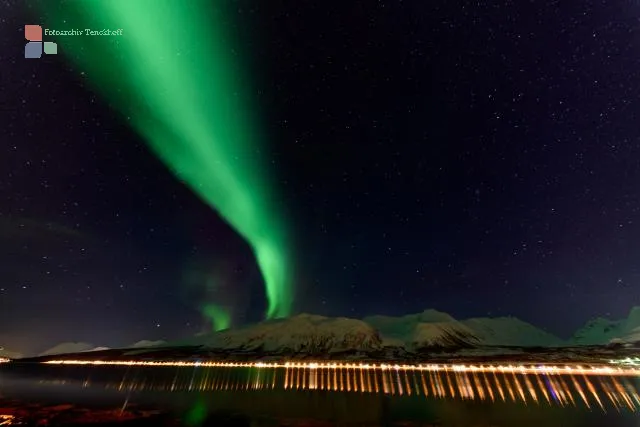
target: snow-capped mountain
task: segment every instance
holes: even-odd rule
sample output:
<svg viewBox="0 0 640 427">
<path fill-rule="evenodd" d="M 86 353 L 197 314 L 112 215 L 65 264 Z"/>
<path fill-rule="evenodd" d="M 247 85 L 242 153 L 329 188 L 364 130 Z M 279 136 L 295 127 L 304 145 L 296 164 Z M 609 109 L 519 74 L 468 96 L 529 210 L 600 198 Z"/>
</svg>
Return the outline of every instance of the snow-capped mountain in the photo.
<svg viewBox="0 0 640 427">
<path fill-rule="evenodd" d="M 385 343 L 397 343 L 409 348 L 448 347 L 501 346 L 519 346 L 523 347 L 552 346 L 562 345 L 562 340 L 530 324 L 513 317 L 489 318 L 475 318 L 459 321 L 448 314 L 434 310 L 427 310 L 421 313 L 398 317 L 384 316 L 372 316 L 362 319 L 379 331 Z"/>
<path fill-rule="evenodd" d="M 63 354 L 93 352 L 110 350 L 110 347 L 101 346 L 97 346 L 93 344 L 82 342 L 66 342 L 57 345 L 39 354 L 38 356 L 49 356 Z M 136 349 L 158 347 L 166 344 L 166 342 L 161 340 L 154 341 L 150 340 L 141 340 L 125 348 Z"/>
<path fill-rule="evenodd" d="M 418 350 L 424 349 L 447 348 L 457 348 L 474 347 L 481 343 L 473 330 L 458 321 L 452 322 L 443 322 L 421 323 L 415 325 L 414 332 L 409 342 L 405 342 L 405 347 Z"/>
<path fill-rule="evenodd" d="M 561 345 L 562 340 L 516 318 L 478 318 L 459 321 L 448 314 L 434 310 L 427 310 L 420 313 L 397 317 L 375 315 L 363 319 L 333 318 L 304 314 L 285 319 L 267 321 L 245 327 L 197 336 L 188 343 L 202 345 L 213 349 L 276 352 L 326 353 L 346 351 L 369 352 L 398 347 L 404 351 L 412 351 L 465 348 L 485 346 L 517 346 L 528 347 Z"/>
<path fill-rule="evenodd" d="M 397 317 L 377 315 L 366 317 L 362 320 L 379 331 L 385 345 L 390 346 L 402 346 L 409 349 L 449 347 L 466 347 L 476 345 L 479 341 L 472 330 L 446 313 L 435 310 L 425 310 L 424 312 Z"/>
<path fill-rule="evenodd" d="M 605 344 L 621 335 L 621 325 L 624 321 L 605 319 L 607 318 L 598 317 L 589 321 L 573 335 L 571 342 L 576 345 L 596 345 Z"/>
<path fill-rule="evenodd" d="M 41 353 L 39 356 L 45 356 L 61 354 L 76 353 L 92 351 L 101 350 L 106 348 L 97 347 L 92 344 L 80 342 L 65 342 L 57 345 Z"/>
<path fill-rule="evenodd" d="M 631 330 L 640 327 L 640 306 L 636 306 L 631 309 L 629 314 L 626 320 L 625 326 L 627 330 Z"/>
<path fill-rule="evenodd" d="M 506 346 L 529 347 L 556 347 L 565 344 L 561 339 L 545 331 L 514 317 L 501 317 L 497 318 L 470 318 L 461 322 L 470 329 L 478 339 L 480 344 L 488 346 Z"/>
<path fill-rule="evenodd" d="M 575 333 L 571 341 L 574 345 L 604 345 L 612 342 L 632 344 L 640 342 L 640 305 L 632 308 L 626 319 L 616 320 L 611 320 L 600 317 L 589 321 L 580 329 Z"/>
<path fill-rule="evenodd" d="M 255 325 L 233 330 L 227 330 L 212 334 L 202 335 L 197 338 L 198 343 L 214 349 L 239 350 L 258 350 L 268 352 L 303 352 L 312 353 L 348 351 L 346 350 L 365 351 L 377 350 L 382 348 L 382 341 L 376 329 L 360 320 L 344 318 L 330 318 L 316 315 L 302 314 L 288 318 L 263 322 Z"/>
<path fill-rule="evenodd" d="M 377 329 L 384 338 L 398 339 L 404 342 L 408 340 L 414 334 L 416 325 L 422 323 L 439 323 L 443 324 L 452 323 L 456 323 L 455 319 L 446 313 L 435 310 L 425 310 L 424 312 L 397 317 L 377 315 L 365 317 L 363 321 Z"/>
<path fill-rule="evenodd" d="M 141 348 L 146 348 L 157 347 L 162 346 L 167 344 L 165 341 L 161 340 L 141 340 L 127 347 L 130 348 L 134 349 Z"/>
</svg>

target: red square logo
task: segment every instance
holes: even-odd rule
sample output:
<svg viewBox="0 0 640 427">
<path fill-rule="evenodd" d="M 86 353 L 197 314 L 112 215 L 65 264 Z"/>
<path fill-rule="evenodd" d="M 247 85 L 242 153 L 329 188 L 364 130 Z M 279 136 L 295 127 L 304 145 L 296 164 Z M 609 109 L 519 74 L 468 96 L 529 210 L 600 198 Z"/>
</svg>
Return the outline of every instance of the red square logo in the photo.
<svg viewBox="0 0 640 427">
<path fill-rule="evenodd" d="M 25 25 L 25 36 L 26 40 L 31 41 L 42 41 L 43 34 L 43 30 L 41 26 L 39 25 Z"/>
</svg>

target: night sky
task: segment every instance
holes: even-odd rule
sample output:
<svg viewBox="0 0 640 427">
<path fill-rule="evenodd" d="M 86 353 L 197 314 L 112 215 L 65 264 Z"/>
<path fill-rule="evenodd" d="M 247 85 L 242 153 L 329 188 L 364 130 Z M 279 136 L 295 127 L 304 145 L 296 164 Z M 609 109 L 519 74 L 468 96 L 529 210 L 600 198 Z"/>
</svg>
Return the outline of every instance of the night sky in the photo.
<svg viewBox="0 0 640 427">
<path fill-rule="evenodd" d="M 255 86 L 253 102 L 259 107 L 261 130 L 268 144 L 263 153 L 295 239 L 295 311 L 354 317 L 376 314 L 400 315 L 435 308 L 457 317 L 513 315 L 565 337 L 593 316 L 623 317 L 640 299 L 640 6 L 637 1 L 526 1 L 456 2 L 445 0 L 326 2 L 242 1 L 224 2 Z M 215 213 L 174 176 L 119 114 L 88 86 L 82 70 L 67 63 L 63 55 L 24 60 L 23 24 L 45 21 L 20 1 L 0 1 L 0 260 L 0 346 L 24 352 L 40 351 L 60 341 L 85 341 L 106 346 L 125 345 L 141 339 L 176 339 L 210 327 L 197 308 L 203 299 L 232 307 L 235 325 L 261 320 L 266 306 L 262 279 L 249 246 Z M 213 274 L 221 285 L 213 292 L 204 285 Z"/>
</svg>

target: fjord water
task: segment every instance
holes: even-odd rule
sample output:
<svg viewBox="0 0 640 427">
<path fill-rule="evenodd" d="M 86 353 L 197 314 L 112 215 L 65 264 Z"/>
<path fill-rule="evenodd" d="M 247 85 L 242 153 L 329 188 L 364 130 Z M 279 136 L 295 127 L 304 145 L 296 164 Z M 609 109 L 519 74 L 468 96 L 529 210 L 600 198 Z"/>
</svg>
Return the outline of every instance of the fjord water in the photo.
<svg viewBox="0 0 640 427">
<path fill-rule="evenodd" d="M 159 409 L 168 409 L 178 414 L 185 413 L 196 404 L 206 407 L 209 413 L 224 411 L 240 414 L 260 425 L 259 420 L 301 420 L 376 426 L 402 424 L 443 426 L 522 427 L 639 426 L 640 403 L 638 378 L 518 375 L 475 375 L 459 373 L 409 373 L 396 370 L 382 372 L 342 369 L 330 370 L 243 368 L 84 366 L 46 365 L 11 363 L 0 367 L 0 395 L 45 403 L 72 403 L 106 406 L 122 406 L 125 402 L 157 405 Z"/>
</svg>

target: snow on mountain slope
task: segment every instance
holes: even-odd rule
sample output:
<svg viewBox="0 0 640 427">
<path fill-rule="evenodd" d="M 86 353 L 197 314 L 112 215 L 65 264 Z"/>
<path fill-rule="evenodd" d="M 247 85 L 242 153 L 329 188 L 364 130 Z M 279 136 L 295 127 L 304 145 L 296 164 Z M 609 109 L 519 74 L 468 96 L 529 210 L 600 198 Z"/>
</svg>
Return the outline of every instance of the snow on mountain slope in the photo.
<svg viewBox="0 0 640 427">
<path fill-rule="evenodd" d="M 130 348 L 146 348 L 162 346 L 167 344 L 168 343 L 162 340 L 141 340 L 127 347 Z"/>
<path fill-rule="evenodd" d="M 382 343 L 377 331 L 371 326 L 360 320 L 344 318 L 334 318 L 305 314 L 301 314 L 290 318 L 268 321 L 236 330 L 228 330 L 198 337 L 200 343 L 212 348 L 272 351 L 303 351 L 311 353 L 351 350 L 376 350 L 382 348 Z"/>
<path fill-rule="evenodd" d="M 613 339 L 619 342 L 640 346 L 640 307 L 633 307 L 630 312 L 626 320 L 620 322 L 621 324 L 619 335 Z"/>
<path fill-rule="evenodd" d="M 472 330 L 460 322 L 454 320 L 451 322 L 442 322 L 416 323 L 410 342 L 404 345 L 411 348 L 420 349 L 439 347 L 449 348 L 464 347 L 473 347 L 480 343 Z"/>
<path fill-rule="evenodd" d="M 571 341 L 577 345 L 603 345 L 612 342 L 624 342 L 633 343 L 639 341 L 638 336 L 638 331 L 640 331 L 640 307 L 633 307 L 626 319 L 616 320 L 611 320 L 600 317 L 589 321 L 580 329 L 575 333 Z"/>
<path fill-rule="evenodd" d="M 365 317 L 363 321 L 377 329 L 385 337 L 400 339 L 404 341 L 411 337 L 414 333 L 415 327 L 418 323 L 439 323 L 456 322 L 456 320 L 447 313 L 434 310 L 425 310 L 424 312 L 397 317 L 377 315 Z"/>
<path fill-rule="evenodd" d="M 571 343 L 578 345 L 596 345 L 605 344 L 623 334 L 622 329 L 623 321 L 615 321 L 599 317 L 589 321 L 572 336 Z"/>
<path fill-rule="evenodd" d="M 539 347 L 548 347 L 561 346 L 564 342 L 559 338 L 528 323 L 514 317 L 502 317 L 498 318 L 470 318 L 461 322 L 472 331 L 482 345 L 497 346 Z"/>
<path fill-rule="evenodd" d="M 636 347 L 640 347 L 640 326 L 629 331 L 624 335 L 620 337 L 615 338 L 610 341 L 610 343 L 615 343 L 628 344 L 632 345 Z"/>
<path fill-rule="evenodd" d="M 636 306 L 631 309 L 625 323 L 625 332 L 629 333 L 630 332 L 635 329 L 640 328 L 640 306 Z"/>
<path fill-rule="evenodd" d="M 362 320 L 379 331 L 385 345 L 391 346 L 420 347 L 466 346 L 474 344 L 477 340 L 470 330 L 447 313 L 434 310 L 425 310 L 424 312 L 397 317 L 377 315 L 366 317 Z"/>
<path fill-rule="evenodd" d="M 38 355 L 40 356 L 44 356 L 61 354 L 74 353 L 92 351 L 97 348 L 95 345 L 87 343 L 77 342 L 68 342 L 59 344 Z"/>
</svg>

